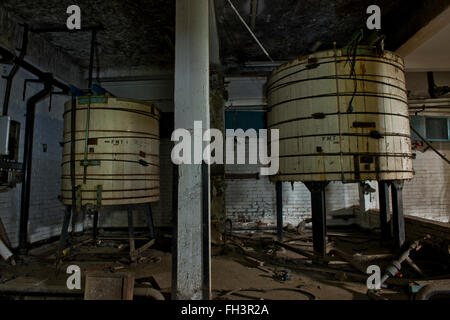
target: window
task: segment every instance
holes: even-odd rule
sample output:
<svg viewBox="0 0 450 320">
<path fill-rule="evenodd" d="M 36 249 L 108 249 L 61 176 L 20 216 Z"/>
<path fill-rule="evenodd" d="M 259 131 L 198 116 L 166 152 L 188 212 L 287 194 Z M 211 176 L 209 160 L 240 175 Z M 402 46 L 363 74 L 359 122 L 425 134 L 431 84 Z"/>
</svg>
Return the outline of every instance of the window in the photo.
<svg viewBox="0 0 450 320">
<path fill-rule="evenodd" d="M 245 131 L 248 129 L 254 129 L 258 132 L 259 129 L 266 129 L 265 120 L 266 113 L 261 111 L 226 111 L 225 116 L 225 125 L 226 129 L 242 129 Z"/>
<path fill-rule="evenodd" d="M 426 118 L 426 138 L 432 141 L 434 140 L 436 141 L 449 140 L 448 129 L 448 119 L 446 118 Z"/>
<path fill-rule="evenodd" d="M 415 116 L 410 116 L 410 122 L 411 126 L 416 130 L 425 138 L 430 141 L 439 141 L 443 142 L 448 141 L 450 142 L 450 123 L 449 125 L 450 117 L 437 117 Z M 411 132 L 412 141 L 421 141 L 421 139 L 413 132 Z"/>
</svg>

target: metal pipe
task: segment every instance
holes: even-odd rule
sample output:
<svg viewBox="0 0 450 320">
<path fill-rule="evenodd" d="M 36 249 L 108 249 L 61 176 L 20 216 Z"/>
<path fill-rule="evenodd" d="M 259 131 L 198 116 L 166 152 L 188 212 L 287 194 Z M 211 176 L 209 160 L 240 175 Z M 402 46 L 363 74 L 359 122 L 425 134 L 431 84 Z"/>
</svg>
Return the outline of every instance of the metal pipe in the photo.
<svg viewBox="0 0 450 320">
<path fill-rule="evenodd" d="M 58 32 L 67 33 L 88 32 L 95 30 L 95 31 L 99 31 L 104 30 L 104 26 L 102 25 L 97 25 L 82 27 L 84 28 L 77 30 L 79 29 L 70 30 L 64 25 L 62 26 L 56 26 L 41 28 L 31 28 L 31 32 L 39 34 L 40 33 L 60 33 Z"/>
<path fill-rule="evenodd" d="M 94 59 L 96 40 L 97 30 L 95 29 L 92 30 L 91 44 L 90 53 L 90 57 L 89 72 L 88 87 L 91 91 L 92 93 L 93 75 Z"/>
<path fill-rule="evenodd" d="M 283 241 L 283 213 L 282 192 L 282 182 L 277 180 L 276 185 L 276 201 L 277 221 L 277 233 L 278 239 L 279 241 Z"/>
<path fill-rule="evenodd" d="M 432 145 L 429 141 L 422 136 L 414 127 L 410 126 L 411 130 L 426 144 L 437 154 L 445 161 L 449 164 L 450 164 L 450 160 L 448 159 L 433 146 Z"/>
<path fill-rule="evenodd" d="M 230 5 L 240 20 L 244 25 L 251 35 L 263 52 L 269 59 L 271 62 L 275 62 L 274 61 L 271 57 L 267 51 L 261 43 L 248 25 L 242 17 L 239 12 L 230 0 L 227 0 Z"/>
<path fill-rule="evenodd" d="M 10 52 L 6 49 L 0 46 L 0 55 L 5 59 L 11 61 L 16 64 L 23 69 L 35 75 L 40 79 L 45 79 L 48 77 L 48 73 L 44 72 L 26 61 L 21 59 Z M 46 81 L 50 82 L 51 85 L 60 89 L 65 93 L 70 93 L 70 87 L 62 82 L 57 80 L 52 77 L 51 79 L 47 79 Z"/>
<path fill-rule="evenodd" d="M 75 151 L 76 153 L 75 147 L 76 115 L 77 98 L 72 94 L 71 105 L 71 134 L 70 157 L 70 172 L 71 186 L 72 208 L 73 212 L 72 227 L 72 232 L 76 231 L 75 230 L 75 213 L 77 212 L 76 195 L 75 163 Z"/>
<path fill-rule="evenodd" d="M 21 206 L 19 232 L 19 254 L 27 254 L 28 223 L 29 219 L 30 195 L 31 187 L 32 165 L 33 137 L 34 139 L 34 124 L 36 104 L 47 96 L 51 91 L 53 87 L 51 83 L 53 78 L 51 74 L 45 74 L 42 78 L 44 85 L 43 89 L 29 99 L 27 103 L 25 135 L 25 142 L 23 158 L 23 169 L 24 181 L 21 192 Z"/>
<path fill-rule="evenodd" d="M 15 63 L 12 69 L 7 77 L 6 76 L 7 81 L 6 85 L 4 101 L 3 108 L 3 115 L 6 116 L 8 115 L 9 104 L 13 80 L 16 74 L 19 69 L 19 64 Z M 28 40 L 28 33 L 29 29 L 28 25 L 24 24 L 24 29 L 22 45 L 18 59 L 22 61 L 24 58 L 27 52 Z"/>
</svg>

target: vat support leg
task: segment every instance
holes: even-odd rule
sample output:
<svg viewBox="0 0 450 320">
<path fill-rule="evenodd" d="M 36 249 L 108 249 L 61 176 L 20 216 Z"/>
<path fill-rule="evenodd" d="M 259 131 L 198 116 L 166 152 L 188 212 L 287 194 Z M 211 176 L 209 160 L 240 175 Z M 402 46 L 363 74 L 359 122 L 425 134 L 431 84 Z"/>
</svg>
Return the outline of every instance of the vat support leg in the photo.
<svg viewBox="0 0 450 320">
<path fill-rule="evenodd" d="M 323 258 L 326 254 L 326 217 L 325 194 L 325 189 L 329 182 L 307 182 L 305 184 L 311 193 L 312 224 L 313 234 L 313 247 L 314 251 L 318 258 Z"/>
<path fill-rule="evenodd" d="M 130 206 L 127 207 L 128 219 L 128 225 L 129 237 L 130 253 L 130 257 L 132 262 L 136 261 L 135 256 L 135 247 L 134 234 L 133 219 L 133 215 L 132 210 Z"/>
<path fill-rule="evenodd" d="M 380 224 L 381 236 L 383 241 L 391 241 L 392 239 L 391 223 L 389 211 L 389 185 L 387 181 L 378 181 L 379 198 L 380 218 Z"/>
<path fill-rule="evenodd" d="M 282 193 L 282 182 L 277 180 L 276 185 L 276 200 L 277 220 L 277 231 L 278 239 L 279 241 L 283 241 L 283 214 Z"/>
<path fill-rule="evenodd" d="M 154 225 L 153 221 L 152 212 L 151 203 L 147 203 L 146 205 L 147 221 L 149 229 L 151 239 L 155 237 Z"/>
<path fill-rule="evenodd" d="M 97 210 L 95 210 L 93 218 L 93 240 L 95 245 L 97 243 L 98 227 L 98 216 L 99 214 Z"/>
<path fill-rule="evenodd" d="M 392 181 L 391 186 L 392 201 L 393 221 L 394 246 L 394 249 L 399 250 L 405 243 L 406 238 L 405 235 L 405 231 L 403 209 L 403 196 L 402 198 L 403 181 Z"/>
<path fill-rule="evenodd" d="M 66 206 L 66 208 L 63 223 L 61 234 L 60 244 L 57 256 L 58 261 L 60 259 L 63 253 L 63 251 L 65 247 L 67 238 L 69 225 L 72 213 L 72 206 L 68 205 L 70 206 Z"/>
</svg>

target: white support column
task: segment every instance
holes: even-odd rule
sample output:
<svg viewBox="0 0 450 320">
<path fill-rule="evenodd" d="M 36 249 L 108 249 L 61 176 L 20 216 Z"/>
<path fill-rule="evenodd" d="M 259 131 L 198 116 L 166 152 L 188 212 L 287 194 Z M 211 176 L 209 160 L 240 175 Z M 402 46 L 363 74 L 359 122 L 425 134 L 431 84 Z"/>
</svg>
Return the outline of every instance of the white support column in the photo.
<svg viewBox="0 0 450 320">
<path fill-rule="evenodd" d="M 194 147 L 194 141 L 201 141 L 201 137 L 194 137 L 194 121 L 202 121 L 203 131 L 210 127 L 209 112 L 209 0 L 176 0 L 176 36 L 175 69 L 175 129 L 179 128 L 188 129 L 193 137 L 192 142 L 192 151 Z M 204 208 L 203 184 L 209 184 L 210 178 L 208 169 L 206 180 L 202 173 L 202 164 L 181 164 L 179 168 L 178 199 L 177 230 L 176 240 L 177 250 L 173 254 L 175 269 L 174 282 L 174 294 L 176 299 L 197 300 L 210 298 L 211 283 L 210 278 L 210 232 L 209 227 L 210 219 L 209 204 L 206 212 Z M 190 158 L 194 161 L 194 153 L 193 150 Z M 209 203 L 209 197 L 205 200 Z"/>
</svg>

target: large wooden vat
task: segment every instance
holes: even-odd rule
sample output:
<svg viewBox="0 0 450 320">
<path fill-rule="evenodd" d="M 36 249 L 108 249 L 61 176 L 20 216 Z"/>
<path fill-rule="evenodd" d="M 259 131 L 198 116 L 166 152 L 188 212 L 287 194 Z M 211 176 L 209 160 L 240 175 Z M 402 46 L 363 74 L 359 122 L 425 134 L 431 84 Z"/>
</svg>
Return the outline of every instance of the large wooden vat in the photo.
<svg viewBox="0 0 450 320">
<path fill-rule="evenodd" d="M 405 84 L 404 65 L 402 58 L 390 52 L 379 54 L 371 47 L 358 47 L 356 54 L 350 55 L 343 49 L 325 51 L 302 57 L 282 65 L 272 72 L 266 87 L 270 110 L 268 116 L 268 125 L 270 129 L 279 129 L 280 137 L 280 173 L 273 179 L 281 181 L 337 181 L 394 180 L 411 179 L 413 175 L 410 130 Z"/>
<path fill-rule="evenodd" d="M 89 111 L 89 124 L 87 148 L 87 158 L 89 165 L 85 167 L 86 126 L 88 110 L 88 97 L 81 97 L 77 99 L 75 116 L 75 186 L 77 203 L 82 206 L 90 204 L 95 205 L 113 205 L 145 203 L 158 201 L 160 196 L 159 183 L 159 121 L 160 115 L 159 111 L 154 105 L 138 101 L 100 96 L 92 96 Z M 64 122 L 65 126 L 63 147 L 62 178 L 62 199 L 64 204 L 68 205 L 72 204 L 71 161 L 71 140 L 72 104 L 70 100 L 65 105 Z"/>
</svg>

